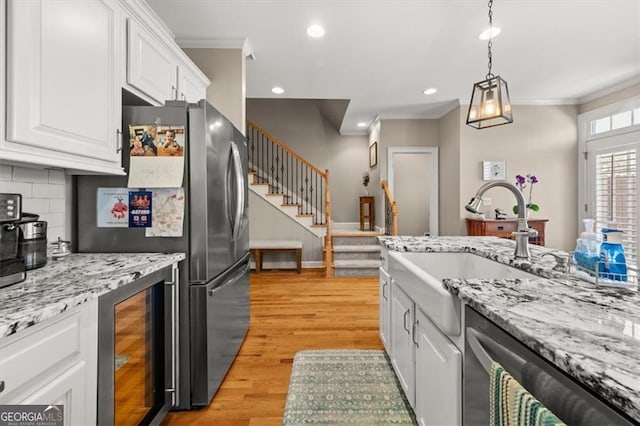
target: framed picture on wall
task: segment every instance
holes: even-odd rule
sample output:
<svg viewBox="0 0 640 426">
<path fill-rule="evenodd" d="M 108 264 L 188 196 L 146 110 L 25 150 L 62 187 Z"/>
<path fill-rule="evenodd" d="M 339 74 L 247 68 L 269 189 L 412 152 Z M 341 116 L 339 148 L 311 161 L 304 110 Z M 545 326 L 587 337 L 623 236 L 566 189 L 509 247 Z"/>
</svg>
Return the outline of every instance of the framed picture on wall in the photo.
<svg viewBox="0 0 640 426">
<path fill-rule="evenodd" d="M 377 165 L 377 142 L 376 140 L 369 148 L 369 165 L 371 169 Z"/>
<path fill-rule="evenodd" d="M 483 161 L 483 180 L 506 180 L 506 161 Z"/>
</svg>

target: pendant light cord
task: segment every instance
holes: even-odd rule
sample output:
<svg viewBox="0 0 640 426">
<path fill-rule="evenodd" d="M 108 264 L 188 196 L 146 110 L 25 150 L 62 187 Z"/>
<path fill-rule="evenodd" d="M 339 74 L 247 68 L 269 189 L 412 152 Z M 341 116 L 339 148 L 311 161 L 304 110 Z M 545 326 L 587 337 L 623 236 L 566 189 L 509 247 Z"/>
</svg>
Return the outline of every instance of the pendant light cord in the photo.
<svg viewBox="0 0 640 426">
<path fill-rule="evenodd" d="M 488 52 L 488 73 L 486 76 L 487 81 L 488 80 L 495 77 L 492 72 L 492 40 L 493 36 L 492 27 L 492 18 L 493 14 L 492 9 L 493 0 L 489 0 L 488 4 L 489 10 L 488 14 L 489 22 L 489 29 Z"/>
</svg>

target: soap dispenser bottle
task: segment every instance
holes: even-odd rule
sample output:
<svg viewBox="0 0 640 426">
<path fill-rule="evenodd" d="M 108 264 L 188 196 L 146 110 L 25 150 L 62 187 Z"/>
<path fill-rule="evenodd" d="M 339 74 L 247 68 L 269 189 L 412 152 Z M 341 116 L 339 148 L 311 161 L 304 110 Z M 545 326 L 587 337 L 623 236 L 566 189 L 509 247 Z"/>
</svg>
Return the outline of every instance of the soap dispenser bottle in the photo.
<svg viewBox="0 0 640 426">
<path fill-rule="evenodd" d="M 608 279 L 615 281 L 627 281 L 627 270 L 626 261 L 622 244 L 622 238 L 623 232 L 617 228 L 616 223 L 609 223 L 606 227 L 602 228 L 603 241 L 600 247 L 600 253 L 599 276 Z"/>
<path fill-rule="evenodd" d="M 601 237 L 593 231 L 595 222 L 595 219 L 583 219 L 584 229 L 580 236 L 577 240 L 576 247 L 574 254 L 575 263 L 588 271 L 591 271 L 590 275 L 594 275 L 597 268 L 597 263 L 600 257 L 600 253 Z"/>
</svg>

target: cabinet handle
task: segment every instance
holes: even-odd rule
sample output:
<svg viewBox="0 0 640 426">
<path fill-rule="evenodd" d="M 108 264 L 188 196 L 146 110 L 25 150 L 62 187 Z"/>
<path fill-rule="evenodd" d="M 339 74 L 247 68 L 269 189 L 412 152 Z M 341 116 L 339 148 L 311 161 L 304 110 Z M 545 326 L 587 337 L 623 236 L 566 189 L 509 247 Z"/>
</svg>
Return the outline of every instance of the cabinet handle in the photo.
<svg viewBox="0 0 640 426">
<path fill-rule="evenodd" d="M 3 380 L 4 381 L 0 381 L 0 393 L 2 393 L 4 391 L 5 387 L 5 381 Z"/>
<path fill-rule="evenodd" d="M 123 138 L 122 136 L 122 132 L 120 129 L 116 129 L 117 135 L 117 147 L 116 152 L 118 153 L 122 151 L 123 147 L 122 142 Z"/>
<path fill-rule="evenodd" d="M 171 353 L 172 357 L 171 372 L 171 386 L 165 389 L 165 392 L 171 393 L 172 406 L 177 405 L 177 395 L 176 391 L 177 381 L 177 370 L 179 362 L 179 351 L 178 349 L 179 339 L 177 322 L 179 317 L 179 285 L 180 281 L 179 270 L 176 263 L 172 268 L 172 281 L 168 282 L 164 284 L 171 287 L 171 292 Z"/>
<path fill-rule="evenodd" d="M 410 331 L 407 325 L 407 317 L 410 312 L 410 309 L 406 309 L 408 310 L 404 313 L 403 323 L 403 327 L 407 333 L 410 333 Z"/>
<path fill-rule="evenodd" d="M 419 324 L 419 322 L 417 319 L 413 325 L 412 336 L 412 340 L 415 346 L 419 348 L 419 344 L 417 340 L 416 342 L 416 336 L 417 328 Z"/>
<path fill-rule="evenodd" d="M 386 288 L 388 284 L 386 281 L 383 285 L 382 290 L 382 295 L 385 300 L 388 300 L 388 298 L 385 293 L 385 288 Z"/>
</svg>

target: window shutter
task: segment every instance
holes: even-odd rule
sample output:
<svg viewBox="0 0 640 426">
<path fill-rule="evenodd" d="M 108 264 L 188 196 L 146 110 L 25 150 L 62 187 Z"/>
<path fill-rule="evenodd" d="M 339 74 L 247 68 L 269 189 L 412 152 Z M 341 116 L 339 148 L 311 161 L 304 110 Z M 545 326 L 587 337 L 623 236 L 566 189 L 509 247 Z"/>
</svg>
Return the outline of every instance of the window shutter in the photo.
<svg viewBox="0 0 640 426">
<path fill-rule="evenodd" d="M 623 244 L 627 264 L 632 267 L 637 264 L 638 193 L 637 160 L 637 149 L 629 149 L 595 155 L 595 215 L 597 231 L 608 224 L 608 222 L 615 222 L 619 229 L 623 231 Z"/>
</svg>

